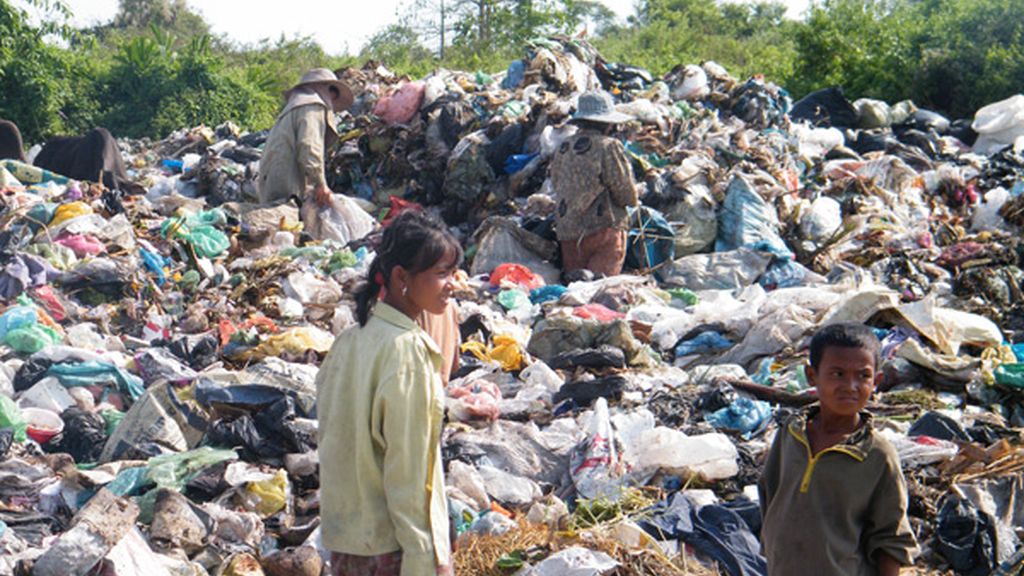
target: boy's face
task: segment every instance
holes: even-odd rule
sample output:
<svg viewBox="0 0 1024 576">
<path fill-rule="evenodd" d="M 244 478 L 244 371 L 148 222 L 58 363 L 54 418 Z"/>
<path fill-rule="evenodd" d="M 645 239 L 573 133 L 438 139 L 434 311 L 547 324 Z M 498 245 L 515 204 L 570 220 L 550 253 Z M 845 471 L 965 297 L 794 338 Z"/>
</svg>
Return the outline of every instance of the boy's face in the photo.
<svg viewBox="0 0 1024 576">
<path fill-rule="evenodd" d="M 833 347 L 825 348 L 817 369 L 808 365 L 806 372 L 809 383 L 817 389 L 822 413 L 840 416 L 853 416 L 864 409 L 875 387 L 877 378 L 875 366 L 875 358 L 871 352 L 863 348 Z"/>
</svg>

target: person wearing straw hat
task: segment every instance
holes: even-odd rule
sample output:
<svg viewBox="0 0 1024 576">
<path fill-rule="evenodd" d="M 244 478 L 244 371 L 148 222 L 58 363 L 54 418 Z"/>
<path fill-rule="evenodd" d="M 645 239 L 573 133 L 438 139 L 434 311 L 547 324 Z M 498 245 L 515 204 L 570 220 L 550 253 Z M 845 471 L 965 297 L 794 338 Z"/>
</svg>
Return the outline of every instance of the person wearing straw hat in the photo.
<svg viewBox="0 0 1024 576">
<path fill-rule="evenodd" d="M 325 169 L 325 151 L 336 142 L 338 137 L 332 113 L 347 109 L 353 102 L 352 91 L 327 68 L 315 68 L 304 74 L 299 82 L 284 94 L 286 102 L 268 136 L 259 168 L 258 195 L 261 204 L 270 205 L 282 203 L 295 196 L 300 203 L 310 198 L 323 206 L 330 201 L 330 191 L 326 184 Z"/>
<path fill-rule="evenodd" d="M 637 205 L 638 198 L 631 167 L 622 143 L 608 135 L 610 128 L 633 118 L 615 111 L 612 96 L 603 90 L 581 94 L 572 120 L 581 130 L 562 143 L 552 160 L 551 177 L 556 203 L 556 232 L 561 248 L 564 275 L 579 270 L 588 270 L 595 274 L 611 276 L 621 273 L 626 253 L 627 207 Z"/>
</svg>

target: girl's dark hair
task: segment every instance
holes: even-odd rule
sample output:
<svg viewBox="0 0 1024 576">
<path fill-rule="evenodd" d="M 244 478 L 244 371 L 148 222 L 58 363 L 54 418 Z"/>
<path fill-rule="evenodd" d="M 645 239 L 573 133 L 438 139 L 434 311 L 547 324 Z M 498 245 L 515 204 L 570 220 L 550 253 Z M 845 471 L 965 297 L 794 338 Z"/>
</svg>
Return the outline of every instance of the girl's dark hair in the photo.
<svg viewBox="0 0 1024 576">
<path fill-rule="evenodd" d="M 398 216 L 385 228 L 376 255 L 369 268 L 366 280 L 355 292 L 356 316 L 360 326 L 365 326 L 383 287 L 388 284 L 392 270 L 398 265 L 414 275 L 434 267 L 445 255 L 455 254 L 454 264 L 457 268 L 461 264 L 463 252 L 459 243 L 440 222 L 417 210 L 407 210 Z M 384 282 L 378 284 L 378 278 Z"/>
</svg>

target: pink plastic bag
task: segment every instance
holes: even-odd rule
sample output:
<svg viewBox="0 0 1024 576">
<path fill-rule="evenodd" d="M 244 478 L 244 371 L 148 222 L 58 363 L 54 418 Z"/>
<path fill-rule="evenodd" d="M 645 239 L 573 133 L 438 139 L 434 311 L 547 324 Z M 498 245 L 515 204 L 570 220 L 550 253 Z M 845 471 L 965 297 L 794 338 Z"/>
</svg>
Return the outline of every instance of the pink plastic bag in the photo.
<svg viewBox="0 0 1024 576">
<path fill-rule="evenodd" d="M 64 234 L 53 241 L 71 249 L 77 257 L 89 256 L 93 256 L 106 251 L 104 244 L 96 238 L 92 236 L 84 235 Z"/>
<path fill-rule="evenodd" d="M 453 420 L 464 422 L 483 419 L 491 421 L 497 420 L 500 415 L 499 403 L 503 397 L 497 385 L 491 382 L 477 380 L 447 389 L 448 397 L 453 400 L 449 405 L 449 415 Z"/>
<path fill-rule="evenodd" d="M 425 83 L 418 81 L 403 84 L 392 94 L 380 98 L 374 108 L 373 113 L 389 124 L 407 124 L 418 111 L 423 101 L 425 90 Z"/>
<path fill-rule="evenodd" d="M 581 318 L 588 319 L 595 319 L 603 323 L 607 323 L 619 319 L 625 318 L 624 314 L 612 310 L 601 304 L 593 303 L 581 306 L 574 309 L 574 315 Z"/>
</svg>

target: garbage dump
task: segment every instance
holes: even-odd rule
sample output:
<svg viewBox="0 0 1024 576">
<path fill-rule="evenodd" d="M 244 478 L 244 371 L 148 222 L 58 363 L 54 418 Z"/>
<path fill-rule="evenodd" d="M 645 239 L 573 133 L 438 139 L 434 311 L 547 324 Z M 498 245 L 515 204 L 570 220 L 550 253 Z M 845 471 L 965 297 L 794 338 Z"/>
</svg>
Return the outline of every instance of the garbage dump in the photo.
<svg viewBox="0 0 1024 576">
<path fill-rule="evenodd" d="M 876 426 L 897 449 L 909 490 L 909 519 L 922 550 L 914 573 L 1015 574 L 1023 570 L 1024 426 L 1024 243 L 1024 95 L 986 106 L 972 119 L 949 119 L 909 102 L 849 101 L 837 86 L 793 102 L 785 90 L 762 78 L 737 79 L 713 62 L 681 66 L 664 77 L 605 59 L 581 39 L 547 38 L 532 42 L 508 70 L 494 75 L 441 70 L 421 80 L 398 77 L 377 64 L 338 72 L 357 96 L 352 110 L 338 115 L 340 139 L 329 156 L 328 179 L 344 216 L 338 221 L 305 218 L 297 205 L 258 206 L 254 184 L 265 133 L 242 134 L 232 125 L 183 129 L 160 141 L 118 141 L 129 178 L 144 194 L 77 180 L 16 160 L 1 160 L 0 293 L 0 574 L 321 574 L 330 555 L 320 544 L 314 377 L 336 334 L 354 324 L 352 290 L 372 261 L 379 224 L 403 210 L 424 209 L 442 216 L 466 248 L 467 262 L 456 297 L 463 342 L 460 367 L 449 383 L 443 453 L 449 508 L 457 537 L 456 574 L 765 574 L 756 486 L 766 453 L 783 417 L 816 401 L 805 376 L 808 339 L 819 326 L 838 321 L 866 322 L 882 340 L 882 382 L 869 404 Z M 617 111 L 632 118 L 615 132 L 629 157 L 643 205 L 630 217 L 627 273 L 612 277 L 562 278 L 547 165 L 574 126 L 567 122 L 581 92 L 600 88 L 614 95 Z"/>
</svg>

